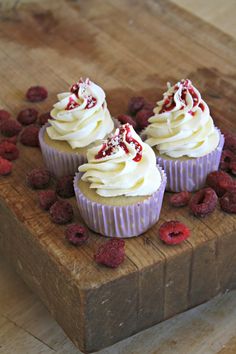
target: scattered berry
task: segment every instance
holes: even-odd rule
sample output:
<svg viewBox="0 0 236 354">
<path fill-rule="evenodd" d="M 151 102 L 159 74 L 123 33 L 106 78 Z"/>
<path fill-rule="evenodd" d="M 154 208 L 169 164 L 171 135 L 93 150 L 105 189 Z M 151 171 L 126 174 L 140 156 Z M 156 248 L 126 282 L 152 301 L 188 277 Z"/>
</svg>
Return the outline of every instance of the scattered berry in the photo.
<svg viewBox="0 0 236 354">
<path fill-rule="evenodd" d="M 131 98 L 128 104 L 128 112 L 132 115 L 134 115 L 143 108 L 144 104 L 146 103 L 144 97 L 138 96 L 134 96 L 136 97 L 131 97 Z"/>
<path fill-rule="evenodd" d="M 228 149 L 236 153 L 236 135 L 228 132 L 224 132 L 225 143 L 224 144 L 224 149 Z"/>
<path fill-rule="evenodd" d="M 170 204 L 175 207 L 182 207 L 188 205 L 191 195 L 188 191 L 181 191 L 183 192 L 173 194 L 170 198 Z"/>
<path fill-rule="evenodd" d="M 236 175 L 236 157 L 234 160 L 230 162 L 229 167 L 230 172 L 234 175 Z"/>
<path fill-rule="evenodd" d="M 31 86 L 26 93 L 26 98 L 31 102 L 39 102 L 47 98 L 48 94 L 47 89 L 41 86 Z"/>
<path fill-rule="evenodd" d="M 4 142 L 6 142 L 11 143 L 16 145 L 17 143 L 18 136 L 16 135 L 11 137 L 5 138 L 3 138 L 0 142 L 0 144 Z"/>
<path fill-rule="evenodd" d="M 34 123 L 37 119 L 38 115 L 38 111 L 35 109 L 31 108 L 27 108 L 19 112 L 17 119 L 20 123 L 24 125 L 28 125 Z"/>
<path fill-rule="evenodd" d="M 1 109 L 0 112 L 0 124 L 4 121 L 9 119 L 11 116 L 11 114 L 5 110 L 3 109 Z"/>
<path fill-rule="evenodd" d="M 149 110 L 143 109 L 139 111 L 136 115 L 136 119 L 137 125 L 140 130 L 145 129 L 143 128 L 147 127 L 148 123 L 148 119 L 153 115 L 153 112 Z"/>
<path fill-rule="evenodd" d="M 42 126 L 47 123 L 49 119 L 53 119 L 52 118 L 50 114 L 50 112 L 46 112 L 46 113 L 41 114 L 39 117 L 38 121 L 40 125 L 41 126 Z"/>
<path fill-rule="evenodd" d="M 18 135 L 22 128 L 21 124 L 15 120 L 11 119 L 6 119 L 8 120 L 3 121 L 0 126 L 1 133 L 6 136 L 11 137 L 17 135 Z"/>
<path fill-rule="evenodd" d="M 125 241 L 121 239 L 113 239 L 108 241 L 104 244 L 99 247 L 95 255 L 94 256 L 95 261 L 99 264 L 102 264 L 108 267 L 115 268 L 119 266 L 124 260 L 125 254 Z"/>
<path fill-rule="evenodd" d="M 229 171 L 229 166 L 232 160 L 236 159 L 235 155 L 234 154 L 231 150 L 227 149 L 223 150 L 222 153 L 220 163 L 220 169 L 225 171 Z"/>
<path fill-rule="evenodd" d="M 50 215 L 52 219 L 53 222 L 57 224 L 63 224 L 67 223 L 71 221 L 73 217 L 73 209 L 70 203 L 66 201 L 60 200 L 58 201 L 56 201 L 50 208 Z"/>
<path fill-rule="evenodd" d="M 195 216 L 200 217 L 204 217 L 214 211 L 215 207 L 216 207 L 218 198 L 216 193 L 213 189 L 208 187 L 200 190 L 194 194 L 194 195 L 191 199 L 189 205 L 190 209 Z"/>
<path fill-rule="evenodd" d="M 228 213 L 236 213 L 236 190 L 232 192 L 228 192 L 223 195 L 220 199 L 220 203 L 221 209 Z"/>
<path fill-rule="evenodd" d="M 88 233 L 87 233 L 85 228 L 82 226 L 78 224 L 72 224 L 68 226 L 65 231 L 65 237 L 68 242 L 76 246 L 80 246 L 85 243 L 88 239 Z"/>
<path fill-rule="evenodd" d="M 215 190 L 216 194 L 220 197 L 227 191 L 229 190 L 233 183 L 232 177 L 227 173 L 223 171 L 215 171 L 208 174 L 206 181 L 207 185 L 208 185 Z"/>
<path fill-rule="evenodd" d="M 12 163 L 9 161 L 0 157 L 0 175 L 3 176 L 10 174 L 12 170 Z"/>
<path fill-rule="evenodd" d="M 34 147 L 38 147 L 39 145 L 39 136 L 38 138 L 39 132 L 40 127 L 33 125 L 31 125 L 24 128 L 20 136 L 20 142 L 24 145 Z"/>
<path fill-rule="evenodd" d="M 39 200 L 39 204 L 42 209 L 46 210 L 50 209 L 50 208 L 57 200 L 57 196 L 55 191 L 53 190 L 46 190 L 38 193 Z"/>
<path fill-rule="evenodd" d="M 1 157 L 10 161 L 15 160 L 19 157 L 19 151 L 15 144 L 13 144 L 9 142 L 5 141 L 0 143 L 0 155 Z"/>
<path fill-rule="evenodd" d="M 50 182 L 51 176 L 49 171 L 43 168 L 36 168 L 32 170 L 26 175 L 26 180 L 29 186 L 30 186 L 35 189 L 42 189 L 46 188 L 49 184 Z"/>
<path fill-rule="evenodd" d="M 146 102 L 142 108 L 143 109 L 148 110 L 152 112 L 152 116 L 153 114 L 153 109 L 155 108 L 155 104 L 151 102 Z"/>
<path fill-rule="evenodd" d="M 56 186 L 56 191 L 59 196 L 63 198 L 69 198 L 75 195 L 73 183 L 74 177 L 73 175 L 67 175 L 69 176 L 64 176 L 59 179 Z"/>
<path fill-rule="evenodd" d="M 129 124 L 133 126 L 134 129 L 136 129 L 137 125 L 136 121 L 130 116 L 129 115 L 121 114 L 122 115 L 118 115 L 116 118 L 123 124 L 129 123 Z"/>
<path fill-rule="evenodd" d="M 180 222 L 175 220 L 171 221 L 169 221 L 162 224 L 159 230 L 159 235 L 161 240 L 165 243 L 169 245 L 174 245 L 178 244 L 187 239 L 190 235 L 190 231 L 187 226 Z"/>
</svg>

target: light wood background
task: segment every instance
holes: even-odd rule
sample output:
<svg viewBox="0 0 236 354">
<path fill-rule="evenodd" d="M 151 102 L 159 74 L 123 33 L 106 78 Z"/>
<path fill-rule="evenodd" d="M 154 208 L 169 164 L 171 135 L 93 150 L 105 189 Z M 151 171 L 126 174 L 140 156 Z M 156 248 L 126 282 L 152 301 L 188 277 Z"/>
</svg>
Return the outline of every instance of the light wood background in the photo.
<svg viewBox="0 0 236 354">
<path fill-rule="evenodd" d="M 211 354 L 230 354 L 236 353 L 236 291 L 220 296 L 205 304 L 153 327 L 100 352 L 100 354 L 180 354 L 194 354 L 198 353 Z M 25 285 L 3 259 L 1 254 L 0 259 L 0 354 L 71 354 L 80 353 L 67 338 L 35 295 L 31 293 Z M 225 1 L 219 0 L 171 0 L 175 3 L 225 32 L 236 38 L 235 18 L 236 14 L 236 0 L 230 0 Z M 1 0 L 0 7 L 9 8 L 10 1 Z M 17 4 L 17 0 L 10 2 Z"/>
</svg>

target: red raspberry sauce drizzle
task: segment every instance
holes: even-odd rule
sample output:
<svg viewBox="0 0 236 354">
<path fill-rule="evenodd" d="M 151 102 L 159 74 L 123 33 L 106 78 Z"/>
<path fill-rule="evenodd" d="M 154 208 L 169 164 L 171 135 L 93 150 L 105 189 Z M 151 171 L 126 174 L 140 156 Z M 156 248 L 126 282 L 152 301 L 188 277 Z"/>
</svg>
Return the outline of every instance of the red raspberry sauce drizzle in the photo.
<svg viewBox="0 0 236 354">
<path fill-rule="evenodd" d="M 66 110 L 71 110 L 79 106 L 79 102 L 78 104 L 72 97 L 69 97 L 69 101 L 65 109 Z"/>
<path fill-rule="evenodd" d="M 78 82 L 72 85 L 70 89 L 70 92 L 76 95 L 77 98 L 79 98 L 79 90 L 82 85 L 84 86 L 85 93 L 86 91 L 86 86 L 88 86 L 92 83 L 91 82 L 88 78 L 84 81 L 82 78 Z M 88 95 L 83 97 L 87 100 L 87 103 L 85 109 L 90 109 L 94 107 L 97 103 L 97 99 L 91 95 Z M 72 109 L 78 106 L 80 105 L 78 103 L 77 106 L 70 108 L 68 109 Z"/>
<path fill-rule="evenodd" d="M 127 147 L 125 143 L 126 142 L 129 144 L 133 144 L 137 152 L 135 158 L 134 156 L 133 161 L 138 162 L 142 159 L 142 147 L 137 140 L 134 139 L 131 135 L 130 125 L 129 124 L 125 124 L 125 125 L 119 128 L 119 130 L 118 134 L 108 138 L 106 143 L 104 143 L 102 147 L 98 153 L 95 157 L 97 159 L 103 158 L 107 156 L 109 156 L 115 153 L 116 152 L 118 147 L 121 147 L 125 152 L 127 154 L 129 153 L 129 149 Z"/>
</svg>

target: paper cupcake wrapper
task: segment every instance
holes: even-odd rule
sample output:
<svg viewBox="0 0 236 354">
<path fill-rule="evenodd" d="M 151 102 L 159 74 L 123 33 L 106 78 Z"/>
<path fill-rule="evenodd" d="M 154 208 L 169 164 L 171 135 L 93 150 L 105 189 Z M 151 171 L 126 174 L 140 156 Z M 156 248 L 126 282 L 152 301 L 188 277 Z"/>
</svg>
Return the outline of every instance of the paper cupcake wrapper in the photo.
<svg viewBox="0 0 236 354">
<path fill-rule="evenodd" d="M 123 206 L 117 206 L 105 205 L 92 201 L 85 197 L 78 187 L 78 182 L 83 174 L 81 173 L 76 174 L 74 181 L 74 188 L 79 210 L 82 217 L 89 228 L 98 233 L 108 237 L 127 238 L 137 236 L 143 233 L 156 223 L 159 218 L 166 184 L 166 176 L 163 170 L 158 167 L 161 173 L 162 179 L 159 189 L 152 195 L 142 202 L 136 204 Z"/>
<path fill-rule="evenodd" d="M 220 140 L 218 145 L 216 149 L 210 153 L 204 156 L 198 158 L 186 160 L 171 159 L 169 160 L 165 159 L 160 156 L 157 156 L 157 162 L 164 170 L 167 176 L 167 183 L 166 190 L 173 192 L 188 191 L 192 192 L 201 188 L 205 185 L 207 175 L 211 172 L 218 170 L 223 147 L 224 143 L 224 137 L 218 129 L 217 130 L 220 136 Z"/>
</svg>

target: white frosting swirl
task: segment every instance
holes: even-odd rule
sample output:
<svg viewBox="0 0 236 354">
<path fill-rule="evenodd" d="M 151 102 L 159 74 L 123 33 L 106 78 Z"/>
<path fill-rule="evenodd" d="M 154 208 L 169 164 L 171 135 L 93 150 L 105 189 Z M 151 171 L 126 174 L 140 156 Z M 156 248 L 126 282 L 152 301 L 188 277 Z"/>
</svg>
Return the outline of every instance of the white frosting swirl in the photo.
<svg viewBox="0 0 236 354">
<path fill-rule="evenodd" d="M 102 145 L 89 149 L 87 153 L 88 163 L 79 167 L 79 172 L 85 172 L 81 179 L 90 183 L 90 188 L 94 188 L 98 194 L 104 197 L 113 197 L 122 195 L 127 196 L 143 196 L 153 194 L 159 187 L 161 183 L 161 175 L 159 170 L 156 165 L 156 158 L 154 152 L 150 146 L 144 143 L 128 123 L 116 129 L 115 133 L 110 136 Z"/>
<path fill-rule="evenodd" d="M 84 81 L 81 78 L 80 81 L 72 86 L 70 92 L 58 94 L 58 101 L 50 113 L 53 119 L 49 120 L 50 125 L 47 129 L 47 133 L 52 140 L 60 140 L 68 142 L 72 149 L 85 147 L 97 140 L 102 139 L 114 129 L 114 124 L 107 107 L 104 90 L 88 79 Z"/>
<path fill-rule="evenodd" d="M 160 154 L 165 154 L 171 157 L 176 158 L 186 156 L 195 158 L 203 156 L 211 152 L 218 146 L 219 140 L 219 134 L 214 126 L 207 104 L 203 101 L 199 92 L 192 84 L 190 80 L 182 80 L 172 87 L 168 84 L 168 90 L 163 95 L 163 100 L 157 102 L 157 106 L 154 110 L 154 115 L 149 120 L 149 124 L 144 132 L 147 138 L 145 142 L 151 146 L 155 146 Z"/>
</svg>

